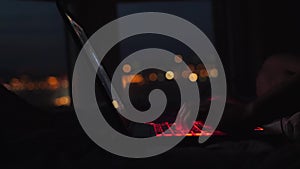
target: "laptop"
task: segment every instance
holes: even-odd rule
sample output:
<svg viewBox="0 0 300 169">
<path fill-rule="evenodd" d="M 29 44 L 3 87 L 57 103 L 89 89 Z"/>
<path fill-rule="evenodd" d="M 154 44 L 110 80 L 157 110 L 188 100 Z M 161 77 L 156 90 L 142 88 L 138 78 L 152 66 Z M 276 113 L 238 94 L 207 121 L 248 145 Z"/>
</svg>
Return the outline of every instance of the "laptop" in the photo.
<svg viewBox="0 0 300 169">
<path fill-rule="evenodd" d="M 203 127 L 208 128 L 211 126 L 204 126 L 205 113 L 199 111 L 200 117 L 194 123 L 192 128 L 185 128 L 183 124 L 177 124 L 174 122 L 177 114 L 183 113 L 184 107 L 180 107 L 180 101 L 176 97 L 172 95 L 170 103 L 167 104 L 165 111 L 160 117 L 152 122 L 146 123 L 138 123 L 129 121 L 120 116 L 118 112 L 125 111 L 123 102 L 119 95 L 111 84 L 112 73 L 114 69 L 110 70 L 106 67 L 97 58 L 93 48 L 89 43 L 85 44 L 91 34 L 88 35 L 84 29 L 76 20 L 69 11 L 65 10 L 62 4 L 60 4 L 60 11 L 67 24 L 79 41 L 81 46 L 85 45 L 87 49 L 82 49 L 89 53 L 91 63 L 98 63 L 96 83 L 96 94 L 99 107 L 102 111 L 105 118 L 112 127 L 119 132 L 132 137 L 142 138 L 155 136 L 158 137 L 188 137 L 184 140 L 194 140 L 192 141 L 186 141 L 184 145 L 194 145 L 198 137 L 211 137 L 211 140 L 228 139 L 228 133 L 218 130 L 214 130 L 214 132 L 206 132 L 202 130 Z M 145 99 L 151 90 L 155 88 L 159 88 L 163 90 L 169 90 L 169 94 L 176 94 L 172 89 L 177 87 L 174 81 L 163 80 L 168 78 L 166 73 L 159 70 L 150 70 L 142 72 L 128 82 L 128 78 L 131 67 L 136 66 L 142 63 L 134 63 L 131 65 L 123 65 L 124 76 L 122 78 L 123 85 L 131 85 L 131 99 L 138 110 L 147 110 L 148 104 L 141 100 Z M 121 43 L 117 45 L 115 55 L 117 52 L 120 61 L 124 59 L 129 54 L 141 48 L 149 47 L 149 42 L 144 42 L 146 38 L 155 43 L 153 47 L 163 47 L 172 50 L 179 48 L 176 52 L 179 54 L 174 57 L 174 62 L 183 62 L 185 55 L 194 55 L 188 52 L 182 55 L 183 51 L 187 51 L 185 46 L 176 42 L 170 42 L 174 39 L 169 39 L 165 40 L 166 37 L 161 37 L 153 35 L 145 35 L 145 37 L 134 37 L 126 39 L 126 43 Z M 211 97 L 208 89 L 210 86 L 207 73 L 213 73 L 214 67 L 209 68 L 211 72 L 201 72 L 203 65 L 200 61 L 196 60 L 192 57 L 185 60 L 189 65 L 190 69 L 199 70 L 199 89 L 201 93 L 201 100 L 210 101 L 216 98 Z M 117 18 L 131 13 L 129 9 L 134 9 L 135 12 L 144 11 L 148 8 L 153 8 L 157 7 L 157 3 L 145 3 L 139 4 L 138 3 L 117 3 Z M 211 7 L 210 1 L 202 1 L 201 4 L 184 4 L 194 6 L 200 5 L 205 10 L 202 14 L 206 17 L 213 17 L 208 14 L 207 7 Z M 204 29 L 210 38 L 213 42 L 214 33 L 211 31 L 212 23 L 208 18 Z M 259 127 L 253 130 L 260 135 L 265 130 Z M 180 3 L 176 2 L 174 8 L 180 9 Z M 158 5 L 165 9 L 166 9 L 166 2 Z M 181 72 L 182 78 L 190 78 L 183 72 Z M 104 59 L 104 62 L 111 62 Z M 179 10 L 169 11 L 172 12 Z"/>
</svg>

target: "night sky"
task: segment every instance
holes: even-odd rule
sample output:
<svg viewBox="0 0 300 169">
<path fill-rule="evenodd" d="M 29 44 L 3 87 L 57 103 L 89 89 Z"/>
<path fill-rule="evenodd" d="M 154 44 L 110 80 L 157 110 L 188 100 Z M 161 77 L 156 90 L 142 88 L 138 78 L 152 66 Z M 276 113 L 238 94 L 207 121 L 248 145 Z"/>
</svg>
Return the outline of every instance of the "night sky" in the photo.
<svg viewBox="0 0 300 169">
<path fill-rule="evenodd" d="M 117 13 L 118 17 L 119 17 L 135 13 L 144 12 L 161 12 L 175 15 L 184 19 L 185 19 L 195 25 L 204 32 L 209 39 L 214 42 L 213 20 L 211 4 L 212 5 L 210 0 L 204 0 L 195 2 L 189 1 L 185 2 L 183 1 L 177 2 L 175 1 L 171 3 L 169 2 L 143 2 L 139 3 L 137 2 L 127 3 L 129 2 L 123 3 L 117 3 Z M 129 49 L 143 44 L 147 47 L 148 41 L 140 41 L 137 43 L 132 43 L 126 44 L 126 47 L 121 45 L 121 53 L 128 53 Z M 167 44 L 163 44 L 159 41 L 155 41 L 155 43 L 167 46 L 167 50 L 172 48 L 176 49 L 179 47 L 174 44 L 169 42 Z M 183 54 L 179 50 L 177 54 Z M 190 32 L 184 32 L 187 34 Z"/>
<path fill-rule="evenodd" d="M 55 3 L 47 2 L 35 2 L 11 0 L 1 0 L 0 11 L 0 77 L 5 79 L 15 75 L 26 74 L 33 76 L 39 76 L 63 74 L 66 72 L 66 50 L 64 28 L 63 23 L 56 6 Z"/>
<path fill-rule="evenodd" d="M 42 76 L 66 74 L 67 69 L 66 56 L 66 48 L 64 26 L 60 15 L 54 2 L 45 2 L 13 0 L 1 0 L 0 11 L 0 79 L 8 79 L 13 76 L 25 74 L 32 76 Z M 118 5 L 118 15 L 121 16 L 134 12 L 139 12 L 148 11 L 152 9 L 177 15 L 190 21 L 199 27 L 213 41 L 213 36 L 212 27 L 210 1 L 202 1 L 200 2 L 172 3 L 171 7 L 169 3 L 137 3 L 135 4 L 131 3 Z M 193 17 L 195 13 L 197 13 L 197 17 Z M 183 8 L 182 5 L 186 6 L 187 8 Z"/>
</svg>

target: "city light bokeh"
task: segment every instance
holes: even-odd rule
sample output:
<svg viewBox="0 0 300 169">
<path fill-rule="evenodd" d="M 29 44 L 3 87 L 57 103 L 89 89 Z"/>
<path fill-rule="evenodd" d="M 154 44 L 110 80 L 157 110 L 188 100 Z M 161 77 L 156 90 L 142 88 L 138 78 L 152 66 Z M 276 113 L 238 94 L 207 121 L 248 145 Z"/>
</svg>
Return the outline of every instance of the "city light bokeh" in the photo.
<svg viewBox="0 0 300 169">
<path fill-rule="evenodd" d="M 34 78 L 27 75 L 21 75 L 19 76 L 13 77 L 5 81 L 2 80 L 2 85 L 9 90 L 15 93 L 28 102 L 40 107 L 52 107 L 71 106 L 71 99 L 69 95 L 69 83 L 68 79 L 66 75 L 59 76 L 55 76 L 51 75 L 40 78 Z"/>
</svg>

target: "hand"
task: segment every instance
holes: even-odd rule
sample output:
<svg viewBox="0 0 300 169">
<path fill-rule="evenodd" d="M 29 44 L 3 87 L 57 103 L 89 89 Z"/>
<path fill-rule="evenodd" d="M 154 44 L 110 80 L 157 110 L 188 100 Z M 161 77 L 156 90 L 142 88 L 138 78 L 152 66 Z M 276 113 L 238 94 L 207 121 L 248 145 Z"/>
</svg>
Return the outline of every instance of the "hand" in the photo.
<svg viewBox="0 0 300 169">
<path fill-rule="evenodd" d="M 283 118 L 282 121 L 282 129 L 284 134 L 289 138 L 293 140 L 299 140 L 300 142 L 300 112 L 295 113 L 295 114 L 288 118 Z"/>
<path fill-rule="evenodd" d="M 269 134 L 283 134 L 292 140 L 299 140 L 300 142 L 300 112 L 299 112 L 289 117 L 285 117 L 281 119 L 265 125 L 263 125 L 263 129 L 264 128 L 266 133 Z"/>
<path fill-rule="evenodd" d="M 177 124 L 176 125 L 176 130 L 183 130 L 181 131 L 189 130 L 188 126 L 187 128 L 187 123 L 190 115 L 190 111 L 188 109 L 187 111 L 186 104 L 185 102 L 181 107 L 178 113 L 179 119 Z"/>
</svg>

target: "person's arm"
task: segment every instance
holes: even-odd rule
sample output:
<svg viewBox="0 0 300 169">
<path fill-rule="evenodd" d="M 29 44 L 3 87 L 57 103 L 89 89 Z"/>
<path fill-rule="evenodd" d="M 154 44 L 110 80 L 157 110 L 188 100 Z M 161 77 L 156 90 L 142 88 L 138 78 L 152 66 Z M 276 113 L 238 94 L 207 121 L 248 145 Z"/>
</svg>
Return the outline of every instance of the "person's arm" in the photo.
<svg viewBox="0 0 300 169">
<path fill-rule="evenodd" d="M 290 116 L 300 110 L 300 74 L 295 74 L 291 78 L 277 86 L 273 88 L 269 91 L 252 102 L 246 107 L 245 116 L 243 117 L 244 121 L 247 121 L 247 125 L 254 126 L 268 123 L 272 121 L 286 116 Z"/>
<path fill-rule="evenodd" d="M 273 88 L 263 95 L 262 95 L 255 100 L 247 104 L 237 104 L 227 103 L 221 120 L 218 127 L 219 129 L 231 133 L 229 132 L 235 133 L 239 132 L 252 131 L 256 127 L 264 125 L 262 124 L 267 124 L 275 120 L 283 117 L 290 116 L 295 113 L 300 111 L 300 74 L 296 74 L 288 80 Z"/>
</svg>

